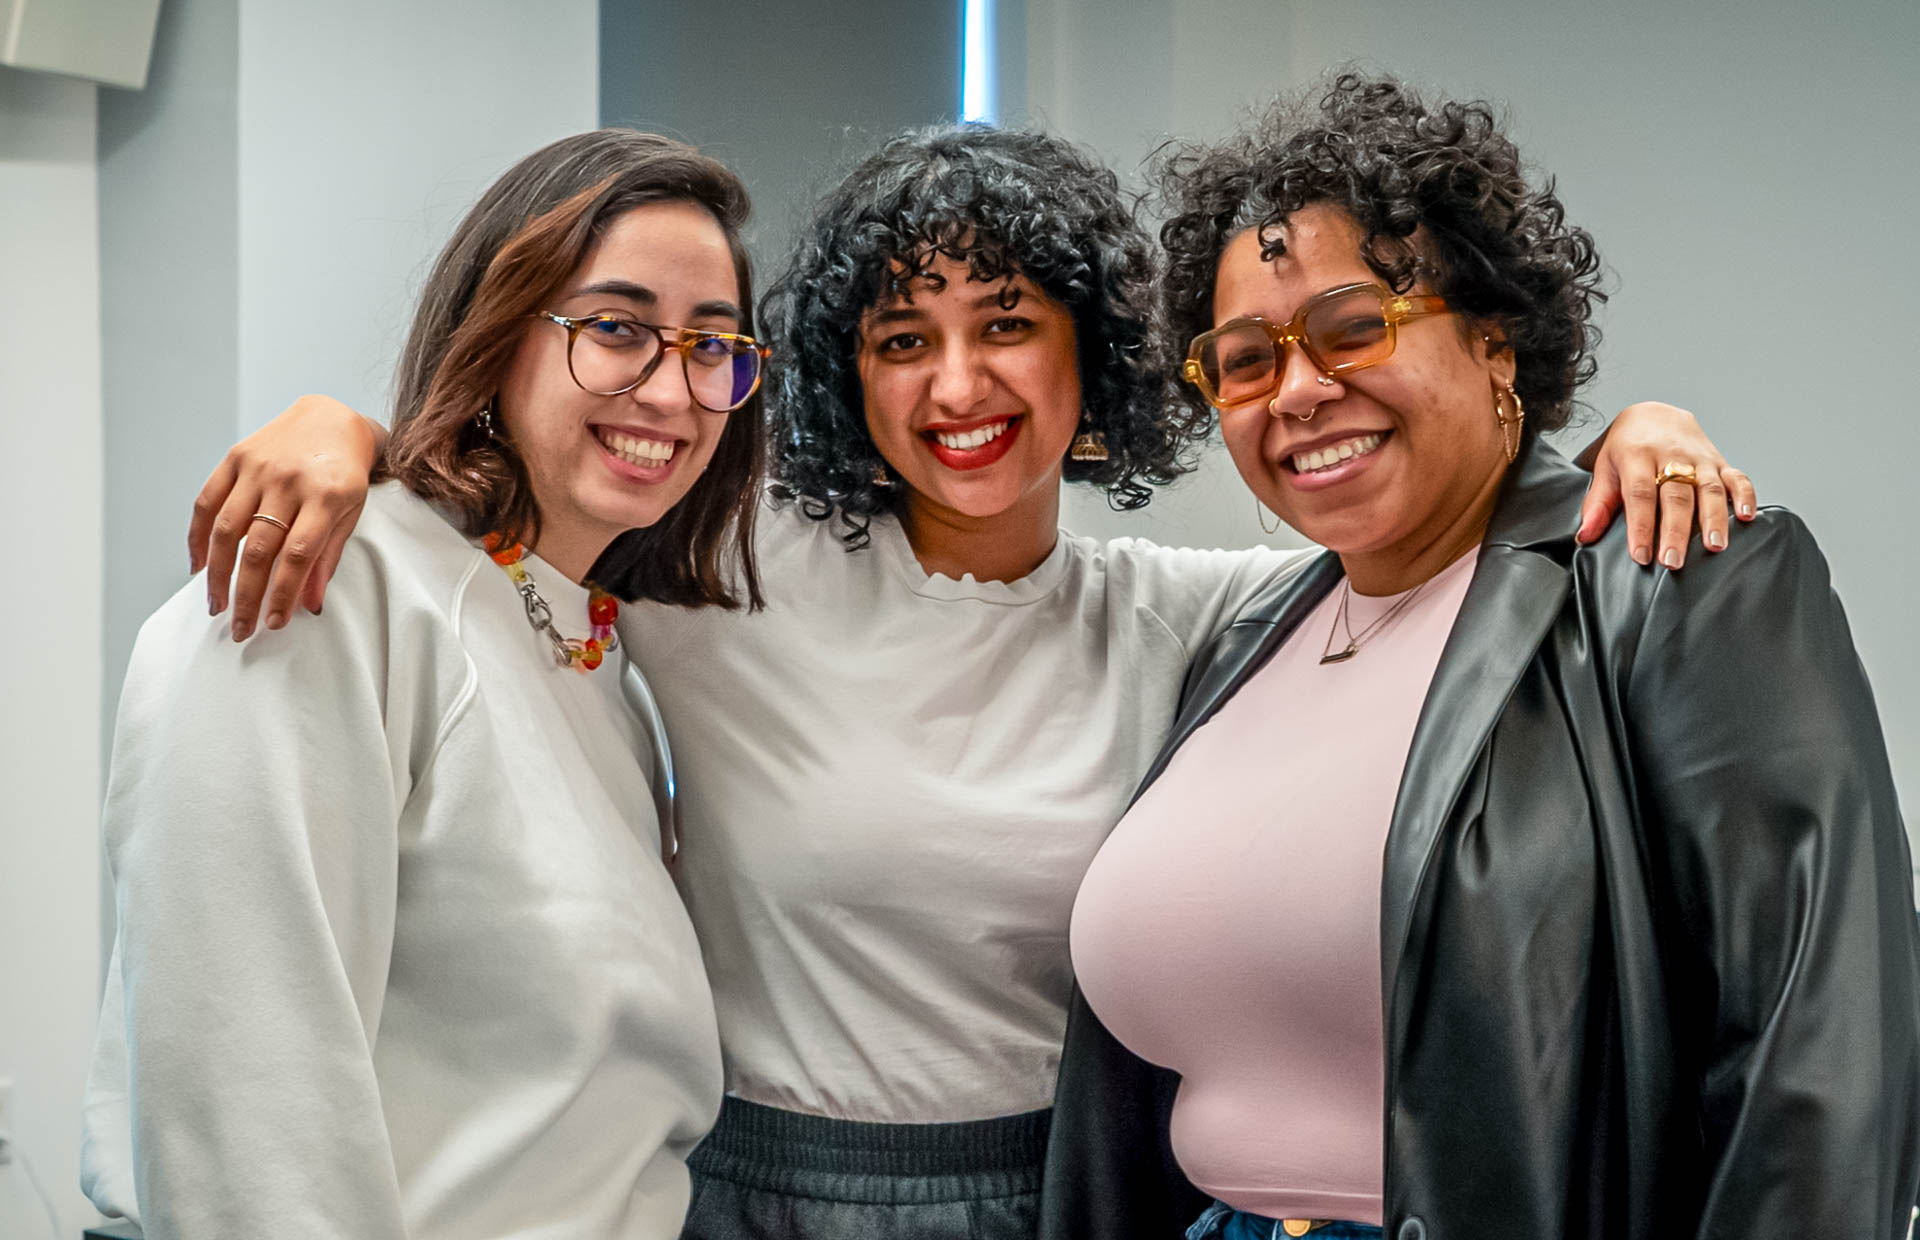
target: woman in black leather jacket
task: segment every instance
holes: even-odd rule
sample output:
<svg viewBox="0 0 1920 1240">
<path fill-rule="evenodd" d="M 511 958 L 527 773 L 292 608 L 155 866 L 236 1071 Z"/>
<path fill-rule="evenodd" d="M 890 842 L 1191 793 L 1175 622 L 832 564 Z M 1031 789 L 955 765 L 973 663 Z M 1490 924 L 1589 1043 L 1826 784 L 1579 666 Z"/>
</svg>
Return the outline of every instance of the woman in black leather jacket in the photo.
<svg viewBox="0 0 1920 1240">
<path fill-rule="evenodd" d="M 1591 375 L 1597 256 L 1550 191 L 1533 187 L 1484 103 L 1423 103 L 1396 82 L 1344 77 L 1306 118 L 1278 110 L 1255 132 L 1169 164 L 1169 310 L 1190 336 L 1193 392 L 1217 407 L 1234 462 L 1257 498 L 1330 553 L 1249 606 L 1194 662 L 1172 737 L 1083 885 L 1073 924 L 1076 996 L 1057 1098 L 1047 1186 L 1050 1237 L 1318 1235 L 1440 1240 L 1492 1237 L 1900 1237 L 1920 1184 L 1920 969 L 1909 852 L 1873 700 L 1820 552 L 1797 517 L 1769 509 L 1728 550 L 1681 577 L 1573 539 L 1585 479 L 1539 437 L 1566 421 L 1577 385 Z M 1677 466 L 1669 492 L 1698 482 Z"/>
</svg>

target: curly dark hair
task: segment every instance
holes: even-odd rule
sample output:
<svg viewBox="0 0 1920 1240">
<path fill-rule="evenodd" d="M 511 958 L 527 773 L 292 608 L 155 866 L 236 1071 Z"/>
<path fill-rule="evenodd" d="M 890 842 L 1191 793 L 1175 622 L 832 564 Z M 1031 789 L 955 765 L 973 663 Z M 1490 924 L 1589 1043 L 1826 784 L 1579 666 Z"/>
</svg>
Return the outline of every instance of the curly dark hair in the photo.
<svg viewBox="0 0 1920 1240">
<path fill-rule="evenodd" d="M 1219 258 L 1230 239 L 1249 228 L 1261 228 L 1264 260 L 1285 252 L 1278 226 L 1307 204 L 1330 204 L 1347 212 L 1363 231 L 1362 258 L 1394 291 L 1406 292 L 1419 278 L 1471 321 L 1499 327 L 1516 355 L 1515 391 L 1524 403 L 1529 435 L 1565 426 L 1574 413 L 1574 391 L 1594 375 L 1599 332 L 1591 319 L 1601 301 L 1600 262 L 1590 233 L 1569 225 L 1551 177 L 1535 189 L 1490 103 L 1444 99 L 1429 104 L 1394 77 L 1340 74 L 1314 104 L 1311 94 L 1277 103 L 1248 130 L 1216 146 L 1178 146 L 1157 160 L 1157 178 L 1167 217 L 1160 236 L 1169 259 L 1164 291 L 1167 316 L 1180 342 L 1213 327 L 1211 307 Z M 1186 389 L 1189 405 L 1202 407 L 1198 391 Z"/>
<path fill-rule="evenodd" d="M 1189 470 L 1209 417 L 1187 409 L 1172 391 L 1171 360 L 1157 305 L 1158 256 L 1113 173 L 1090 154 L 1052 136 L 965 123 L 897 135 L 859 165 L 821 202 L 790 263 L 763 301 L 763 316 L 777 354 L 769 380 L 772 421 L 770 470 L 777 495 L 794 499 L 816 520 L 840 514 L 850 550 L 865 544 L 870 517 L 900 508 L 903 488 L 876 484 L 875 471 L 887 468 L 867 429 L 855 357 L 859 320 L 875 304 L 906 293 L 939 257 L 967 265 L 971 279 L 991 282 L 1019 273 L 1068 309 L 1074 322 L 1083 405 L 1080 429 L 1103 434 L 1109 459 L 1065 462 L 1066 480 L 1103 486 L 1114 509 L 1145 506 L 1152 490 Z"/>
</svg>

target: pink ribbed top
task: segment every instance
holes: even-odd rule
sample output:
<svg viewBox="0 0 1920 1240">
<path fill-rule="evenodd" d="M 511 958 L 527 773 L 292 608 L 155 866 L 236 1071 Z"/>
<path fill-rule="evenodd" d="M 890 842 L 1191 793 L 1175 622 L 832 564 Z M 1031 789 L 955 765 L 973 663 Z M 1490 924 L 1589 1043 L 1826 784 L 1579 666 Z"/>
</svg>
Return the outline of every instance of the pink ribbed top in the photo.
<svg viewBox="0 0 1920 1240">
<path fill-rule="evenodd" d="M 1381 860 L 1398 786 L 1422 702 L 1471 578 L 1475 556 L 1457 560 L 1345 663 L 1319 664 L 1342 591 L 1334 591 L 1220 711 L 1192 736 L 1110 836 L 1085 877 L 1072 919 L 1072 959 L 1085 996 L 1114 1034 L 1139 1055 L 1183 1074 L 1171 1124 L 1174 1153 L 1194 1185 L 1239 1209 L 1268 1217 L 1382 1222 L 1383 1027 L 1379 945 Z M 1348 622 L 1356 634 L 1400 599 L 1352 596 Z"/>
</svg>

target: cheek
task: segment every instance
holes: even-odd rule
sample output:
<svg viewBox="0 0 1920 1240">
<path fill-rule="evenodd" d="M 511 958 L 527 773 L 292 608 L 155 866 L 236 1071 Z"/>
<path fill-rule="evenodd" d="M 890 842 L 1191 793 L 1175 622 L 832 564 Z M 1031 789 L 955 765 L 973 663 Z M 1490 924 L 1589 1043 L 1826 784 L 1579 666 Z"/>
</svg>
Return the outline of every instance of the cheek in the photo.
<svg viewBox="0 0 1920 1240">
<path fill-rule="evenodd" d="M 1260 450 L 1269 419 L 1263 412 L 1256 409 L 1230 412 L 1220 415 L 1222 439 L 1234 464 L 1245 479 L 1266 473 Z"/>
</svg>

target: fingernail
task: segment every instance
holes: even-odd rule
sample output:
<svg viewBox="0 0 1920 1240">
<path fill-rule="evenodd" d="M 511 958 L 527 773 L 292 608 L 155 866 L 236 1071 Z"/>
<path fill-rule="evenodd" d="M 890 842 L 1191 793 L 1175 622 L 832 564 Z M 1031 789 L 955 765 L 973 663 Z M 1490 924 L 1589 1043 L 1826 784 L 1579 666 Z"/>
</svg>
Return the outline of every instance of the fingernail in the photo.
<svg viewBox="0 0 1920 1240">
<path fill-rule="evenodd" d="M 1754 510 L 1752 504 L 1742 504 L 1739 508 L 1739 515 L 1743 517 L 1752 517 Z"/>
<path fill-rule="evenodd" d="M 1669 548 L 1662 556 L 1662 564 L 1670 569 L 1679 569 L 1681 562 L 1681 556 L 1679 550 L 1675 548 Z"/>
<path fill-rule="evenodd" d="M 207 600 L 210 616 L 217 615 L 219 612 L 217 601 L 210 587 L 207 592 Z"/>
<path fill-rule="evenodd" d="M 1651 553 L 1649 547 L 1642 545 L 1633 548 L 1631 554 L 1633 559 L 1643 565 L 1651 563 Z"/>
<path fill-rule="evenodd" d="M 1713 529 L 1706 534 L 1705 539 L 1706 544 L 1710 549 L 1717 550 L 1724 548 L 1727 539 L 1723 532 Z"/>
<path fill-rule="evenodd" d="M 272 613 L 267 617 L 266 624 L 266 628 L 270 630 L 277 630 L 285 624 L 286 618 L 284 613 L 277 611 Z"/>
<path fill-rule="evenodd" d="M 252 631 L 252 625 L 246 621 L 236 620 L 232 626 L 232 637 L 235 642 L 244 641 Z"/>
</svg>

